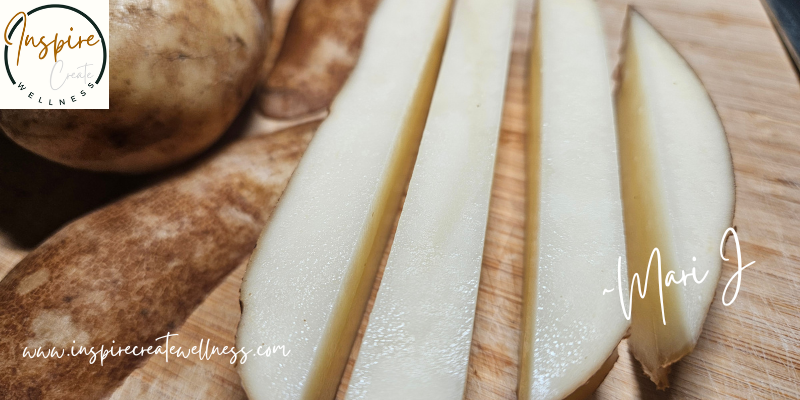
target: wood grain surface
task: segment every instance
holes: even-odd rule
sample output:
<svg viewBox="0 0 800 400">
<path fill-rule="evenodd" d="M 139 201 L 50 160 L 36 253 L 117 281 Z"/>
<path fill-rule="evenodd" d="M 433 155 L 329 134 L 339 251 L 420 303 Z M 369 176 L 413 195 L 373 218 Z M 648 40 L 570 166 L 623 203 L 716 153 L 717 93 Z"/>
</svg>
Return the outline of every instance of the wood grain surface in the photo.
<svg viewBox="0 0 800 400">
<path fill-rule="evenodd" d="M 708 89 L 722 119 L 732 151 L 737 188 L 734 224 L 738 230 L 744 264 L 757 261 L 743 273 L 741 290 L 734 304 L 726 308 L 720 300 L 722 289 L 736 270 L 736 254 L 730 239 L 726 250 L 732 261 L 725 263 L 717 293 L 696 350 L 673 367 L 670 390 L 658 392 L 631 356 L 624 341 L 620 346 L 620 360 L 594 395 L 597 399 L 721 398 L 776 399 L 800 399 L 800 177 L 800 87 L 795 71 L 759 0 L 633 0 L 633 4 L 686 58 Z M 524 153 L 526 100 L 524 89 L 532 0 L 521 0 L 494 183 L 467 385 L 467 399 L 514 399 L 517 381 L 525 193 Z M 153 358 L 132 374 L 114 394 L 113 399 L 245 399 L 237 373 L 227 357 L 217 356 L 207 361 L 171 358 L 167 363 L 163 356 Z M 171 344 L 191 347 L 204 338 L 216 345 L 232 345 L 239 314 L 238 290 L 243 272 L 243 265 L 227 278 L 190 317 Z M 606 26 L 611 68 L 615 67 L 624 13 L 628 2 L 621 0 L 599 0 Z M 4 274 L 27 253 L 0 235 L 0 276 Z M 359 337 L 339 391 L 339 398 L 343 398 L 358 346 Z"/>
</svg>

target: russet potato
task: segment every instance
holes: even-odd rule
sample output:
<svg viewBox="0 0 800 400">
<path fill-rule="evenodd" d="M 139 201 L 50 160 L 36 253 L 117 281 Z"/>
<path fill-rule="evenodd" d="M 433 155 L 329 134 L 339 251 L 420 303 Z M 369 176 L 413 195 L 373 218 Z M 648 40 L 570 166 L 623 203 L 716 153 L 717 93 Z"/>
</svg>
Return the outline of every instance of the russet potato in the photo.
<svg viewBox="0 0 800 400">
<path fill-rule="evenodd" d="M 68 224 L 24 258 L 0 282 L 0 378 L 0 399 L 44 399 L 77 400 L 106 398 L 132 371 L 144 363 L 147 357 L 130 355 L 108 356 L 100 366 L 100 355 L 92 365 L 89 357 L 65 355 L 61 358 L 27 358 L 23 356 L 24 348 L 63 351 L 77 354 L 80 346 L 118 350 L 122 346 L 159 346 L 165 343 L 155 339 L 176 330 L 213 288 L 252 252 L 258 237 L 316 129 L 317 123 L 310 123 L 271 134 L 244 138 L 228 144 L 178 174 L 99 209 Z"/>
<path fill-rule="evenodd" d="M 266 78 L 258 85 L 256 99 L 258 107 L 265 116 L 277 119 L 291 119 L 309 115 L 328 108 L 345 83 L 359 58 L 367 26 L 378 4 L 379 0 L 299 0 L 293 10 L 290 21 L 284 28 L 287 11 L 286 0 L 275 0 L 273 7 L 274 35 L 284 37 L 277 60 L 268 57 L 263 66 L 262 75 Z M 270 47 L 271 53 L 277 49 Z"/>
<path fill-rule="evenodd" d="M 91 170 L 133 173 L 152 171 L 187 159 L 210 146 L 225 131 L 248 99 L 255 85 L 265 55 L 270 32 L 268 0 L 212 0 L 200 2 L 185 0 L 111 0 L 109 29 L 110 77 L 109 110 L 0 110 L 0 125 L 10 138 L 27 149 L 49 159 L 72 167 Z"/>
</svg>

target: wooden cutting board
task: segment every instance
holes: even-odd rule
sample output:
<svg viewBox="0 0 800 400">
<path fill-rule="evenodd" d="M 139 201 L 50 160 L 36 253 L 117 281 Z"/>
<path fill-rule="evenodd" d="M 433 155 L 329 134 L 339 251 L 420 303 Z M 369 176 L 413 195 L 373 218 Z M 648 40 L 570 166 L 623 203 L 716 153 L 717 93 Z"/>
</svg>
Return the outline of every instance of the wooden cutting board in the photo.
<svg viewBox="0 0 800 400">
<path fill-rule="evenodd" d="M 696 350 L 673 368 L 670 390 L 658 392 L 631 356 L 624 340 L 619 348 L 620 359 L 594 396 L 599 399 L 660 398 L 745 398 L 800 399 L 800 193 L 800 85 L 788 57 L 758 0 L 633 0 L 633 4 L 670 40 L 698 73 L 716 105 L 725 127 L 733 156 L 737 188 L 734 224 L 740 236 L 743 262 L 757 261 L 743 273 L 741 290 L 735 303 L 726 308 L 720 300 L 722 289 L 736 270 L 735 250 L 729 241 L 727 253 L 732 259 L 724 265 L 718 291 Z M 523 147 L 526 130 L 525 70 L 533 0 L 521 0 L 493 191 L 467 385 L 467 399 L 515 399 L 521 304 L 525 176 Z M 224 356 L 205 361 L 155 357 L 131 375 L 113 395 L 113 399 L 245 399 L 235 369 Z M 239 314 L 238 291 L 244 267 L 240 267 L 219 286 L 176 333 L 180 335 L 172 344 L 191 347 L 204 338 L 219 346 L 232 345 Z M 615 67 L 626 0 L 600 0 L 605 21 L 611 67 Z M 0 275 L 4 275 L 27 251 L 13 248 L 0 237 Z M 338 395 L 343 397 L 360 340 L 359 336 Z M 369 314 L 362 322 L 362 333 Z"/>
</svg>

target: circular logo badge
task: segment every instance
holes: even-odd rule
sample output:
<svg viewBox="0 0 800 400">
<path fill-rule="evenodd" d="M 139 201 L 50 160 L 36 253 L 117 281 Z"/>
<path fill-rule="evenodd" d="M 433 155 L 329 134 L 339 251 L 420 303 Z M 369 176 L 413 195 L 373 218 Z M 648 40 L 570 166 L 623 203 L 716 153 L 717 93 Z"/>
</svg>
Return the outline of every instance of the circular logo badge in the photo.
<svg viewBox="0 0 800 400">
<path fill-rule="evenodd" d="M 75 7 L 59 4 L 46 4 L 25 12 L 20 11 L 9 20 L 4 30 L 4 62 L 8 83 L 14 87 L 13 93 L 22 108 L 98 108 L 81 106 L 90 104 L 93 97 L 106 95 L 103 103 L 107 103 L 107 90 L 97 90 L 98 86 L 105 84 L 107 80 L 108 52 L 106 39 L 100 28 L 90 16 Z"/>
</svg>

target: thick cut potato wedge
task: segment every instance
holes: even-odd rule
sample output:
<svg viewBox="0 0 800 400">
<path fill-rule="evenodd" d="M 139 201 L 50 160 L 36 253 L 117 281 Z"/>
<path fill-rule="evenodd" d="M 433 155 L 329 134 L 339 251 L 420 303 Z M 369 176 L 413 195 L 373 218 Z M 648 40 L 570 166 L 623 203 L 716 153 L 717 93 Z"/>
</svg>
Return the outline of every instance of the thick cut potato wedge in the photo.
<svg viewBox="0 0 800 400">
<path fill-rule="evenodd" d="M 622 189 L 625 213 L 628 272 L 632 287 L 631 324 L 630 348 L 649 377 L 662 389 L 667 387 L 670 365 L 692 351 L 698 340 L 720 276 L 721 260 L 718 252 L 720 239 L 732 222 L 734 199 L 734 181 L 731 157 L 724 130 L 714 107 L 702 84 L 687 63 L 663 37 L 636 11 L 629 14 L 617 109 L 619 125 Z M 654 258 L 646 281 L 649 261 L 654 248 L 659 248 L 661 267 Z M 687 283 L 665 285 L 670 271 L 678 281 L 686 274 Z M 642 300 L 633 277 L 637 273 L 645 296 Z"/>
<path fill-rule="evenodd" d="M 516 0 L 459 0 L 456 4 L 443 62 L 408 193 L 378 294 L 347 391 L 347 399 L 463 399 L 465 387 L 496 151 L 502 113 L 516 4 Z"/>
<path fill-rule="evenodd" d="M 359 62 L 303 158 L 256 248 L 243 281 L 241 292 L 243 311 L 237 335 L 237 346 L 258 350 L 259 346 L 283 345 L 292 355 L 281 360 L 255 356 L 239 367 L 243 387 L 251 399 L 313 399 L 334 397 L 367 302 L 424 126 L 439 68 L 449 23 L 450 0 L 384 0 L 380 4 L 370 25 Z"/>
<path fill-rule="evenodd" d="M 594 0 L 540 0 L 536 14 L 530 75 L 530 119 L 528 195 L 523 315 L 519 391 L 519 399 L 559 399 L 585 396 L 595 390 L 616 359 L 616 347 L 627 331 L 629 324 L 620 308 L 619 296 L 604 294 L 605 289 L 617 287 L 618 265 L 625 271 L 625 245 L 611 78 L 608 67 L 600 15 Z"/>
</svg>

